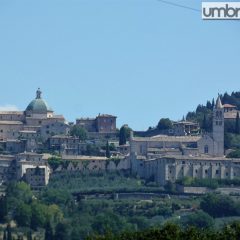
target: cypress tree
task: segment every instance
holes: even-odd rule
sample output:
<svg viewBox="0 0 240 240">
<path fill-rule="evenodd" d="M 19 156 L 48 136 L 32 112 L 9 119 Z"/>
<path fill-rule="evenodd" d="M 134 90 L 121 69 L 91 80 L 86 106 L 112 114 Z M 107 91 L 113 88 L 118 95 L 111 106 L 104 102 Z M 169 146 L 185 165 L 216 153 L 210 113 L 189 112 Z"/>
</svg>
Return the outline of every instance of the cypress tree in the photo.
<svg viewBox="0 0 240 240">
<path fill-rule="evenodd" d="M 30 230 L 27 235 L 27 240 L 32 240 L 32 234 L 31 230 Z"/>
<path fill-rule="evenodd" d="M 213 97 L 212 102 L 212 109 L 213 109 L 215 105 L 215 101 Z"/>
<path fill-rule="evenodd" d="M 236 134 L 240 134 L 240 127 L 239 116 L 239 112 L 237 112 L 236 120 L 235 127 L 235 132 Z"/>
<path fill-rule="evenodd" d="M 206 132 L 207 130 L 207 121 L 206 116 L 204 113 L 203 124 L 202 122 L 202 127 Z"/>
<path fill-rule="evenodd" d="M 3 240 L 7 240 L 7 233 L 5 229 L 4 231 Z"/>
<path fill-rule="evenodd" d="M 107 140 L 106 149 L 106 157 L 109 158 L 110 158 L 111 154 L 110 153 L 109 142 Z"/>
<path fill-rule="evenodd" d="M 10 224 L 8 224 L 7 227 L 7 240 L 12 240 L 12 230 Z"/>
<path fill-rule="evenodd" d="M 52 240 L 53 238 L 53 230 L 51 225 L 50 222 L 47 222 L 45 229 L 45 238 L 43 239 L 48 240 Z"/>
<path fill-rule="evenodd" d="M 8 211 L 7 208 L 7 202 L 6 197 L 2 197 L 1 199 L 0 197 L 0 222 L 4 222 L 4 220 L 6 216 Z"/>
</svg>

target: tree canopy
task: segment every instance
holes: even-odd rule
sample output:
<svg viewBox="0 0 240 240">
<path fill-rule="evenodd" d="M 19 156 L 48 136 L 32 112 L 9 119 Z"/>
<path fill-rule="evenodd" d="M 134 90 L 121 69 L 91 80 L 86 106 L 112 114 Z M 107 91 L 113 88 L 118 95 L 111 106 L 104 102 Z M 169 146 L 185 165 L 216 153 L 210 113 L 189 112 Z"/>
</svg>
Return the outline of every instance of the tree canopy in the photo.
<svg viewBox="0 0 240 240">
<path fill-rule="evenodd" d="M 75 125 L 71 128 L 70 133 L 70 135 L 73 136 L 77 137 L 81 140 L 83 141 L 87 139 L 87 131 L 83 128 L 77 125 Z"/>
<path fill-rule="evenodd" d="M 172 121 L 168 118 L 161 118 L 159 122 L 158 123 L 157 128 L 160 130 L 164 130 L 171 129 L 172 127 Z"/>
</svg>

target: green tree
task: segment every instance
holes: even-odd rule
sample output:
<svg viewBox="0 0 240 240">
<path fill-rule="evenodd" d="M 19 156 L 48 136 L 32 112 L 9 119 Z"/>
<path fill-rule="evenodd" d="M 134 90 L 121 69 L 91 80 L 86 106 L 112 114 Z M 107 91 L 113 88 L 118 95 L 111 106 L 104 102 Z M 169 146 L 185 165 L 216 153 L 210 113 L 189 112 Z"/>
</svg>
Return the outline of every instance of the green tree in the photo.
<svg viewBox="0 0 240 240">
<path fill-rule="evenodd" d="M 7 231 L 5 229 L 3 235 L 3 240 L 7 240 Z"/>
<path fill-rule="evenodd" d="M 1 197 L 0 200 L 0 222 L 4 222 L 8 212 L 7 202 L 6 197 Z"/>
<path fill-rule="evenodd" d="M 7 227 L 6 232 L 7 230 L 7 240 L 12 240 L 12 230 L 10 224 L 8 224 Z"/>
<path fill-rule="evenodd" d="M 236 149 L 238 150 L 235 150 L 229 153 L 226 157 L 229 158 L 240 158 L 240 149 Z"/>
<path fill-rule="evenodd" d="M 237 112 L 236 120 L 235 127 L 235 132 L 236 134 L 240 134 L 240 127 L 239 116 L 239 112 Z"/>
<path fill-rule="evenodd" d="M 73 136 L 77 137 L 81 140 L 83 141 L 87 139 L 87 131 L 83 128 L 79 126 L 75 125 L 71 128 L 70 133 L 70 135 Z"/>
<path fill-rule="evenodd" d="M 110 158 L 111 155 L 110 152 L 109 142 L 107 140 L 106 149 L 106 157 L 109 158 Z"/>
<path fill-rule="evenodd" d="M 15 211 L 15 213 L 14 218 L 19 226 L 24 226 L 29 227 L 31 222 L 32 213 L 31 208 L 31 206 L 22 202 L 17 206 L 17 207 Z"/>
<path fill-rule="evenodd" d="M 157 126 L 158 129 L 161 130 L 167 130 L 172 128 L 172 121 L 168 118 L 161 118 Z"/>
<path fill-rule="evenodd" d="M 127 141 L 130 137 L 130 132 L 132 131 L 131 128 L 127 127 L 129 126 L 125 124 L 126 125 L 124 125 L 120 128 L 119 137 L 119 145 L 125 145 Z"/>
<path fill-rule="evenodd" d="M 60 223 L 56 226 L 55 235 L 54 239 L 57 240 L 69 240 L 70 238 L 69 229 L 70 225 L 69 227 L 68 224 L 64 223 Z"/>
<path fill-rule="evenodd" d="M 219 217 L 232 216 L 237 215 L 237 211 L 235 203 L 232 199 L 231 197 L 222 195 L 210 194 L 206 194 L 208 195 L 204 196 L 200 204 L 201 209 L 213 217 Z"/>
<path fill-rule="evenodd" d="M 32 231 L 30 231 L 32 230 L 28 231 L 27 236 L 27 240 L 32 240 Z"/>
<path fill-rule="evenodd" d="M 169 192 L 176 192 L 176 184 L 172 183 L 171 181 L 167 181 L 165 185 L 164 184 L 164 189 Z"/>
<path fill-rule="evenodd" d="M 194 226 L 198 228 L 209 228 L 213 227 L 214 223 L 214 222 L 213 218 L 206 213 L 202 211 L 198 211 L 198 212 L 193 213 L 186 216 L 184 220 L 183 218 L 183 224 L 186 226 Z"/>
<path fill-rule="evenodd" d="M 43 239 L 48 240 L 53 240 L 53 229 L 50 222 L 49 221 L 46 223 L 45 230 L 45 238 Z"/>
<path fill-rule="evenodd" d="M 31 228 L 35 230 L 39 227 L 43 227 L 45 225 L 46 221 L 47 211 L 48 209 L 46 205 L 39 203 L 36 201 L 34 201 L 31 206 L 32 217 L 31 220 Z"/>
</svg>

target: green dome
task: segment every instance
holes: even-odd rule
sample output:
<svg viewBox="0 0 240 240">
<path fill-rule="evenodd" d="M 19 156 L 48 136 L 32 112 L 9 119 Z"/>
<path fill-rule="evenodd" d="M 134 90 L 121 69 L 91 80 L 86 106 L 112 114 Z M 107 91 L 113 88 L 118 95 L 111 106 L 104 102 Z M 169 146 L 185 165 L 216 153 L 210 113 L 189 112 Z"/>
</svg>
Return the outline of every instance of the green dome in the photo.
<svg viewBox="0 0 240 240">
<path fill-rule="evenodd" d="M 51 111 L 52 111 L 52 110 L 43 99 L 36 99 L 32 100 L 28 106 L 27 105 L 26 111 L 29 111 L 37 113 L 45 113 Z"/>
<path fill-rule="evenodd" d="M 32 100 L 28 106 L 27 105 L 26 111 L 30 111 L 34 113 L 44 113 L 51 112 L 53 111 L 43 99 L 41 99 L 41 92 L 39 88 L 36 93 L 36 99 Z"/>
</svg>

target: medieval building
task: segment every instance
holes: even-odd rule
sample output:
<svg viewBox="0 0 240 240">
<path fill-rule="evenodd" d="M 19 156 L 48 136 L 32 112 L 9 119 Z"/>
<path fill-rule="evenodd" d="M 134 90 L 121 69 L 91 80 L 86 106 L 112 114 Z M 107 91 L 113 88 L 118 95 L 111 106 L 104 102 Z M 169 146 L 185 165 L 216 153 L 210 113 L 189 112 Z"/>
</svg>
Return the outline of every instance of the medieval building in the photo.
<svg viewBox="0 0 240 240">
<path fill-rule="evenodd" d="M 153 178 L 160 184 L 163 185 L 168 181 L 175 182 L 175 181 L 184 177 L 203 178 L 218 178 L 223 179 L 227 178 L 232 179 L 240 176 L 240 159 L 233 159 L 225 158 L 224 153 L 224 107 L 222 104 L 219 96 L 213 111 L 213 130 L 211 134 L 208 134 L 196 136 L 167 136 L 163 135 L 147 138 L 131 137 L 130 144 L 131 148 L 130 153 L 131 168 L 133 172 L 139 174 L 139 176 L 146 179 Z"/>
</svg>

